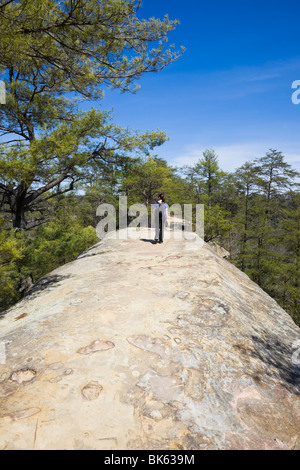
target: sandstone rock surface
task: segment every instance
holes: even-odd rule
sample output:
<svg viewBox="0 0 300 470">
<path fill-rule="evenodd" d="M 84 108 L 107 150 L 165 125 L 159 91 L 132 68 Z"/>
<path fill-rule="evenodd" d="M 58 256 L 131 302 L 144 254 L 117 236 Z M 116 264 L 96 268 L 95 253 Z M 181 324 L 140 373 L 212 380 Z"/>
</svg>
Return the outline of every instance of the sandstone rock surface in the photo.
<svg viewBox="0 0 300 470">
<path fill-rule="evenodd" d="M 300 330 L 284 310 L 244 274 L 199 240 L 198 248 L 189 249 L 185 241 L 170 239 L 159 245 L 152 244 L 150 238 L 121 240 L 108 237 L 80 256 L 77 260 L 54 271 L 38 282 L 25 298 L 4 314 L 0 320 L 0 342 L 5 345 L 6 359 L 0 366 L 0 449 L 171 449 L 300 449 L 300 374 L 295 345 L 300 336 Z"/>
</svg>

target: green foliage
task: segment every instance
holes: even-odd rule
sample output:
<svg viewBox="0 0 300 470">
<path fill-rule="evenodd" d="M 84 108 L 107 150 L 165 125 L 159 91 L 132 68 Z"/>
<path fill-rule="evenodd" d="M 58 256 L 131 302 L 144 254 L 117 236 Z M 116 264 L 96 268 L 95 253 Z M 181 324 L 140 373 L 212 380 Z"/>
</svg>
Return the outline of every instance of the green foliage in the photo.
<svg viewBox="0 0 300 470">
<path fill-rule="evenodd" d="M 269 294 L 278 301 L 281 306 L 288 311 L 295 321 L 300 325 L 299 304 L 299 256 L 298 252 L 299 242 L 299 193 L 291 190 L 296 185 L 294 181 L 299 174 L 295 171 L 285 162 L 282 153 L 272 149 L 265 156 L 252 162 L 248 162 L 236 171 L 236 175 L 239 192 L 239 210 L 235 219 L 238 227 L 238 234 L 236 242 L 238 249 L 232 258 L 237 266 L 243 270 Z"/>
<path fill-rule="evenodd" d="M 24 251 L 24 259 L 22 265 L 23 273 L 26 266 L 26 271 L 30 271 L 33 275 L 35 281 L 49 272 L 64 264 L 73 261 L 82 252 L 94 244 L 98 241 L 94 228 L 90 226 L 84 227 L 75 220 L 66 222 L 61 222 L 51 221 L 46 225 L 38 228 L 35 239 L 30 241 Z"/>
<path fill-rule="evenodd" d="M 22 232 L 1 228 L 0 233 L 0 311 L 9 307 L 20 298 L 19 288 L 21 287 L 21 281 L 30 276 L 35 282 L 44 275 L 60 266 L 73 260 L 82 252 L 98 241 L 95 228 L 90 225 L 86 225 L 84 217 L 85 206 L 79 198 L 69 198 L 65 197 L 48 210 L 55 210 L 56 218 L 44 225 L 40 226 L 32 232 Z"/>
<path fill-rule="evenodd" d="M 149 157 L 143 159 L 131 169 L 130 173 L 123 179 L 121 189 L 128 197 L 128 203 L 130 204 L 138 202 L 145 204 L 147 207 L 155 202 L 155 199 L 160 192 L 166 192 L 166 197 L 168 197 L 167 193 L 171 192 L 172 184 L 176 184 L 174 179 L 175 173 L 174 169 L 168 166 L 166 161 L 153 157 Z"/>
<path fill-rule="evenodd" d="M 217 240 L 230 251 L 232 261 L 280 303 L 299 324 L 300 222 L 299 196 L 294 181 L 298 174 L 285 161 L 281 152 L 271 149 L 265 156 L 246 163 L 232 175 L 220 170 L 217 154 L 209 148 L 193 167 L 183 167 L 183 175 L 158 156 L 152 156 L 153 149 L 167 141 L 166 133 L 159 131 L 140 133 L 121 128 L 114 123 L 109 112 L 92 108 L 84 112 L 80 108 L 82 100 L 102 100 L 105 86 L 123 91 L 136 91 L 136 81 L 145 73 L 160 70 L 178 58 L 182 52 L 166 46 L 168 33 L 176 27 L 177 21 L 140 18 L 139 1 L 129 0 L 62 0 L 22 0 L 0 4 L 0 71 L 6 79 L 6 104 L 0 107 L 0 136 L 8 140 L 0 142 L 0 210 L 3 217 L 0 227 L 0 300 L 2 309 L 12 305 L 20 296 L 20 282 L 30 274 L 34 281 L 59 266 L 75 259 L 78 254 L 97 242 L 96 231 L 96 207 L 103 202 L 117 205 L 119 195 L 127 194 L 129 205 L 140 202 L 150 206 L 160 192 L 164 192 L 170 205 L 174 203 L 205 204 L 205 241 Z M 65 196 L 75 190 L 81 191 L 77 195 Z M 11 231 L 11 225 L 23 231 Z"/>
<path fill-rule="evenodd" d="M 19 299 L 18 289 L 18 285 L 20 278 L 17 267 L 18 263 L 23 257 L 22 248 L 19 241 L 15 236 L 14 231 L 3 229 L 3 221 L 1 221 L 0 226 L 0 311 L 6 308 Z"/>
<path fill-rule="evenodd" d="M 300 193 L 291 192 L 286 196 L 285 205 L 279 225 L 280 236 L 278 237 L 279 241 L 280 250 L 282 254 L 280 261 L 272 267 L 276 277 L 276 281 L 277 290 L 276 295 L 279 299 L 280 304 L 289 312 L 294 320 L 300 325 Z"/>
<path fill-rule="evenodd" d="M 94 244 L 98 241 L 96 234 L 95 228 L 88 224 L 90 221 L 85 218 L 85 210 L 86 206 L 81 199 L 74 196 L 66 196 L 55 203 L 55 207 L 50 209 L 55 211 L 55 218 L 46 224 L 38 226 L 33 237 L 29 234 L 22 235 L 26 238 L 26 244 L 24 250 L 24 258 L 20 267 L 23 273 L 24 277 L 30 273 L 35 281 L 45 274 L 60 266 L 73 260 L 82 252 Z M 26 265 L 26 272 L 23 270 Z"/>
<path fill-rule="evenodd" d="M 198 203 L 206 196 L 208 197 L 207 201 L 208 207 L 216 201 L 216 195 L 221 186 L 223 179 L 227 174 L 219 169 L 218 157 L 213 149 L 208 149 L 203 152 L 203 158 L 198 160 L 198 162 L 192 167 L 184 166 L 182 169 L 186 175 L 186 179 L 189 186 L 189 192 L 191 193 Z"/>
<path fill-rule="evenodd" d="M 100 175 L 113 164 L 123 169 L 131 152 L 135 155 L 147 154 L 166 140 L 166 134 L 160 131 L 143 133 L 131 132 L 114 124 L 108 112 L 91 109 L 85 112 L 80 111 L 80 102 L 88 99 L 98 101 L 103 98 L 105 86 L 123 91 L 133 91 L 136 86 L 135 82 L 145 73 L 161 70 L 183 54 L 166 45 L 168 33 L 174 29 L 178 23 L 165 16 L 163 20 L 153 19 L 145 20 L 138 17 L 139 2 L 132 0 L 79 0 L 75 1 L 65 0 L 28 0 L 4 3 L 0 9 L 0 69 L 6 80 L 6 105 L 0 107 L 0 136 L 6 136 L 7 140 L 0 145 L 0 194 L 6 209 L 11 212 L 14 227 L 24 230 L 34 228 L 38 220 L 44 221 L 42 213 L 47 199 L 72 191 L 78 186 L 88 182 L 92 174 Z M 35 213 L 41 218 L 31 217 Z"/>
<path fill-rule="evenodd" d="M 205 241 L 219 240 L 222 244 L 222 241 L 226 240 L 230 232 L 234 227 L 234 226 L 230 219 L 230 213 L 222 208 L 217 204 L 212 205 L 214 206 L 209 205 L 208 197 L 203 199 L 203 203 L 208 202 L 205 206 L 204 216 L 205 230 Z"/>
<path fill-rule="evenodd" d="M 133 0 L 62 0 L 21 0 L 3 2 L 0 6 L 0 71 L 6 81 L 6 104 L 0 107 L 0 137 L 6 137 L 0 144 L 0 210 L 5 216 L 5 228 L 1 229 L 0 275 L 1 301 L 5 308 L 17 299 L 19 282 L 30 274 L 34 281 L 54 268 L 71 260 L 96 241 L 95 220 L 96 206 L 102 202 L 115 202 L 121 185 L 120 180 L 123 174 L 129 175 L 139 157 L 149 156 L 152 149 L 164 143 L 167 137 L 162 131 L 138 133 L 116 126 L 108 112 L 93 109 L 83 112 L 79 106 L 86 100 L 102 100 L 106 87 L 133 92 L 137 91 L 136 81 L 145 73 L 160 71 L 183 54 L 167 44 L 167 36 L 179 22 L 171 21 L 167 15 L 161 20 L 152 18 L 148 20 L 140 18 L 140 2 Z M 86 197 L 64 198 L 65 194 L 76 190 L 85 191 Z M 11 225 L 22 232 L 10 232 Z M 172 172 L 165 165 L 166 174 Z"/>
<path fill-rule="evenodd" d="M 61 0 L 30 0 L 22 1 L 10 2 L 0 9 L 1 67 L 12 67 L 24 76 L 31 73 L 38 87 L 42 85 L 46 91 L 68 92 L 73 90 L 90 98 L 98 99 L 102 97 L 102 90 L 99 85 L 106 85 L 126 91 L 135 89 L 135 80 L 144 73 L 158 71 L 179 57 L 183 53 L 166 46 L 168 33 L 176 28 L 178 21 L 170 21 L 167 15 L 161 20 L 152 18 L 148 20 L 139 18 L 138 13 L 140 2 L 133 0 Z"/>
<path fill-rule="evenodd" d="M 199 186 L 190 179 L 191 172 L 186 168 L 186 178 L 181 177 L 177 169 L 170 166 L 162 158 L 149 156 L 137 158 L 126 158 L 123 169 L 116 164 L 105 168 L 102 175 L 91 176 L 81 188 L 84 194 L 75 196 L 58 195 L 45 201 L 50 218 L 48 223 L 37 227 L 34 231 L 14 234 L 3 225 L 0 233 L 1 249 L 0 280 L 2 308 L 6 308 L 21 297 L 18 291 L 21 280 L 31 275 L 34 281 L 59 266 L 76 258 L 78 254 L 97 242 L 95 228 L 97 223 L 96 210 L 99 204 L 104 202 L 113 204 L 117 209 L 119 196 L 127 194 L 129 205 L 138 202 L 151 204 L 160 192 L 164 192 L 170 205 L 174 203 L 202 203 L 205 207 L 205 241 L 216 240 L 231 252 L 231 261 L 244 271 L 280 304 L 292 317 L 296 323 L 300 324 L 299 310 L 300 294 L 299 284 L 300 262 L 300 193 L 292 189 L 294 177 L 289 166 L 285 166 L 282 159 L 277 160 L 281 172 L 280 179 L 271 179 L 266 167 L 266 159 L 248 162 L 233 174 L 225 176 L 220 169 L 220 179 L 212 185 L 212 191 L 209 197 L 205 178 L 201 181 L 203 191 L 198 192 Z M 272 159 L 272 177 L 279 170 Z M 285 179 L 290 174 L 289 180 Z"/>
<path fill-rule="evenodd" d="M 192 167 L 185 166 L 182 170 L 185 177 L 186 189 L 190 202 L 204 204 L 205 208 L 205 241 L 216 240 L 229 250 L 231 255 L 230 260 L 238 267 L 244 271 L 280 304 L 300 326 L 300 286 L 300 205 L 299 192 L 291 190 L 298 187 L 294 179 L 300 175 L 286 163 L 281 152 L 271 149 L 265 156 L 244 164 L 232 174 L 226 174 L 219 168 L 216 153 L 212 150 L 205 151 L 202 158 Z"/>
</svg>

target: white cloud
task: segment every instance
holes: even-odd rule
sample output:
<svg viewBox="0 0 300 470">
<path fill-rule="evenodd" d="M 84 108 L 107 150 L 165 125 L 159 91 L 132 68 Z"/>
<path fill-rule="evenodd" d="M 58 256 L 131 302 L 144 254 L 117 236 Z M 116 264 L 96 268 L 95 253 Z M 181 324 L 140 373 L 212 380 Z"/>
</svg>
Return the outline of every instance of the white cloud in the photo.
<svg viewBox="0 0 300 470">
<path fill-rule="evenodd" d="M 213 147 L 213 149 L 219 157 L 219 163 L 221 168 L 226 171 L 233 171 L 248 161 L 264 156 L 270 149 L 269 145 L 263 142 L 252 142 L 250 143 L 238 143 L 219 145 Z M 180 167 L 184 165 L 192 166 L 202 157 L 205 150 L 210 147 L 192 145 L 185 148 L 181 155 L 175 156 L 170 163 L 175 166 Z M 284 143 L 279 146 L 274 148 L 283 154 L 286 162 L 292 165 L 294 169 L 300 171 L 300 142 L 298 145 L 294 144 L 293 145 Z"/>
</svg>

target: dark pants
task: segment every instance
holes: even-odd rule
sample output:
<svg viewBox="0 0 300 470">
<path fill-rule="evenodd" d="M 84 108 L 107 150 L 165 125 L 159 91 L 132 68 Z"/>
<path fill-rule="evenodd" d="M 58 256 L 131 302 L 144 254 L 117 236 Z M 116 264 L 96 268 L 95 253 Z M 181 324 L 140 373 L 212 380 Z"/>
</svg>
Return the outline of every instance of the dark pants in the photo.
<svg viewBox="0 0 300 470">
<path fill-rule="evenodd" d="M 156 227 L 155 234 L 155 239 L 159 239 L 159 241 L 163 241 L 164 236 L 165 218 L 162 213 L 160 210 L 156 216 L 156 220 L 155 229 Z"/>
</svg>

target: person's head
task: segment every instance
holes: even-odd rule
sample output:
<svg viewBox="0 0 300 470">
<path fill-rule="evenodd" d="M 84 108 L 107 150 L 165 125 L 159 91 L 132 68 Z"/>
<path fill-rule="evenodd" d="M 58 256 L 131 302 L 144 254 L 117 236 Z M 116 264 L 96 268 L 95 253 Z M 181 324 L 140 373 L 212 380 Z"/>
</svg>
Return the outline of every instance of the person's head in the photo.
<svg viewBox="0 0 300 470">
<path fill-rule="evenodd" d="M 158 195 L 158 201 L 160 201 L 165 202 L 165 198 L 163 193 L 162 193 Z"/>
</svg>

